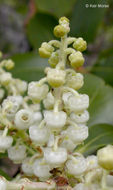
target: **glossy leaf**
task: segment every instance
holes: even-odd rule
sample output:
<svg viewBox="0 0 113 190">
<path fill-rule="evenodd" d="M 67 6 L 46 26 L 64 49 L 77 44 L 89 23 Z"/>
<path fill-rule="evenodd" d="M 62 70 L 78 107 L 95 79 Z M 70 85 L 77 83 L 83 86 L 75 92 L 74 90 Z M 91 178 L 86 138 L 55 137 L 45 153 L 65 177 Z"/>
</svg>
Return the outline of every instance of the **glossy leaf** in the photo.
<svg viewBox="0 0 113 190">
<path fill-rule="evenodd" d="M 104 18 L 104 13 L 106 12 L 107 8 L 98 8 L 98 3 L 99 4 L 107 4 L 107 0 L 100 1 L 100 2 L 97 0 L 92 1 L 90 0 L 77 0 L 77 1 L 73 10 L 71 21 L 71 32 L 73 36 L 78 36 L 78 37 L 82 36 L 87 42 L 94 40 L 95 37 L 98 29 L 100 25 Z M 93 7 L 92 9 L 91 5 L 95 6 L 96 4 L 97 6 L 97 7 Z M 85 7 L 88 5 L 88 8 Z"/>
<path fill-rule="evenodd" d="M 103 78 L 106 82 L 107 83 L 113 86 L 113 49 L 109 49 L 111 50 L 108 50 L 100 54 L 99 58 L 96 64 L 92 67 L 91 71 L 92 73 L 97 75 L 98 76 Z"/>
<path fill-rule="evenodd" d="M 47 12 L 52 14 L 58 17 L 59 17 L 69 14 L 69 13 L 72 9 L 74 4 L 76 1 L 77 0 L 53 0 L 55 1 L 51 0 L 42 0 L 44 1 L 40 0 L 35 0 L 38 10 L 43 12 Z"/>
<path fill-rule="evenodd" d="M 53 16 L 46 14 L 37 13 L 37 14 L 33 16 L 29 23 L 27 27 L 27 32 L 28 38 L 32 46 L 37 49 L 40 47 L 42 42 L 47 41 L 48 41 L 54 38 L 53 33 L 53 29 L 56 24 L 57 26 L 57 21 Z"/>
<path fill-rule="evenodd" d="M 12 71 L 13 76 L 17 78 L 21 78 L 22 80 L 31 81 L 39 80 L 40 78 L 44 76 L 44 68 L 49 65 L 48 64 L 46 59 L 43 59 L 39 57 L 38 52 L 37 54 L 31 53 L 27 53 L 23 54 L 18 54 L 13 56 L 12 59 L 15 63 L 15 66 L 13 70 Z"/>
</svg>

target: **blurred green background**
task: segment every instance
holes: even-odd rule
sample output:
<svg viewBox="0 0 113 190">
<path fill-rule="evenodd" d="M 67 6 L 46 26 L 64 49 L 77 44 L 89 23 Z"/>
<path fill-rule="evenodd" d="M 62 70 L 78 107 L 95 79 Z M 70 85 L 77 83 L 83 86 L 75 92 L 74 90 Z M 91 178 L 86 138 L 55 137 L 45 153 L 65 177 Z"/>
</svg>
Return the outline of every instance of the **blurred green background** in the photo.
<svg viewBox="0 0 113 190">
<path fill-rule="evenodd" d="M 15 62 L 16 66 L 12 72 L 14 77 L 18 77 L 27 81 L 38 80 L 44 75 L 43 73 L 44 67 L 48 65 L 47 60 L 40 58 L 38 54 L 38 49 L 43 41 L 48 41 L 54 38 L 53 33 L 53 28 L 58 22 L 58 17 L 65 16 L 70 19 L 70 25 L 71 29 L 70 36 L 78 37 L 82 37 L 88 42 L 88 49 L 84 52 L 85 60 L 85 65 L 79 71 L 83 72 L 85 77 L 85 84 L 80 92 L 88 94 L 90 98 L 90 105 L 89 107 L 90 119 L 88 123 L 90 135 L 86 141 L 84 146 L 79 147 L 79 151 L 87 155 L 95 152 L 98 148 L 110 143 L 113 144 L 113 0 L 0 0 L 0 49 L 3 53 L 5 58 L 12 58 Z M 4 168 L 7 162 L 4 164 L 2 159 L 0 168 L 2 169 L 12 177 L 18 172 L 18 167 L 10 167 L 14 170 Z M 86 4 L 90 5 L 91 4 L 104 4 L 109 5 L 109 8 L 86 8 Z M 1 169 L 0 174 L 8 178 Z"/>
</svg>

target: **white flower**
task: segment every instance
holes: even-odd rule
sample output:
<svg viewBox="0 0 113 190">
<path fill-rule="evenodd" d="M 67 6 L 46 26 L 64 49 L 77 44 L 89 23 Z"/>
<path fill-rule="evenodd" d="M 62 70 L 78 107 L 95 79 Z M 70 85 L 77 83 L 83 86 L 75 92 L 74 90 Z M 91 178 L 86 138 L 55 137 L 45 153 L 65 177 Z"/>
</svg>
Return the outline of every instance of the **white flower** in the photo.
<svg viewBox="0 0 113 190">
<path fill-rule="evenodd" d="M 76 177 L 81 175 L 86 171 L 87 167 L 87 163 L 85 158 L 81 156 L 82 157 L 78 156 L 77 157 L 73 157 L 73 159 L 68 160 L 66 163 L 66 168 L 68 173 L 73 175 L 76 176 Z"/>
<path fill-rule="evenodd" d="M 66 131 L 68 136 L 74 143 L 78 144 L 85 140 L 88 136 L 88 127 L 84 125 L 80 125 L 82 126 L 77 126 L 77 128 L 74 126 L 69 126 Z"/>
<path fill-rule="evenodd" d="M 55 139 L 54 134 L 50 134 L 49 141 L 48 139 L 47 147 L 53 147 L 54 145 Z"/>
<path fill-rule="evenodd" d="M 0 136 L 0 152 L 4 152 L 9 148 L 11 147 L 13 140 L 13 138 L 9 136 L 2 136 L 3 132 L 2 133 Z"/>
<path fill-rule="evenodd" d="M 85 110 L 85 111 L 79 114 L 77 114 L 73 112 L 70 114 L 70 117 L 75 123 L 80 124 L 85 124 L 89 119 L 89 115 L 88 111 Z"/>
<path fill-rule="evenodd" d="M 28 96 L 34 101 L 32 102 L 37 102 L 37 103 L 44 99 L 46 96 L 49 90 L 48 85 L 44 84 L 41 86 L 40 87 L 38 82 L 31 82 L 30 84 L 29 82 L 28 89 Z"/>
<path fill-rule="evenodd" d="M 63 93 L 62 99 L 65 105 L 69 104 L 68 103 L 68 100 L 71 95 L 72 97 L 72 93 L 70 92 L 65 92 L 67 93 Z"/>
<path fill-rule="evenodd" d="M 40 177 L 38 178 L 42 181 L 46 181 L 45 180 L 49 179 L 50 175 L 51 176 L 50 172 L 51 168 L 48 164 L 44 163 L 45 162 L 41 159 L 37 159 L 37 161 L 36 159 L 33 165 L 34 174 L 38 177 Z"/>
<path fill-rule="evenodd" d="M 73 152 L 73 151 L 76 147 L 76 145 L 72 140 L 67 137 L 68 138 L 65 137 L 60 146 L 67 149 L 67 151 L 72 152 Z"/>
<path fill-rule="evenodd" d="M 18 103 L 20 107 L 21 104 L 22 106 L 23 101 L 23 97 L 19 95 L 15 96 L 8 96 L 8 98 L 6 98 L 14 103 Z"/>
<path fill-rule="evenodd" d="M 29 105 L 29 108 L 34 112 L 39 112 L 41 108 L 40 103 L 35 103 L 37 104 L 33 104 Z"/>
<path fill-rule="evenodd" d="M 65 106 L 66 108 L 71 110 L 72 111 L 76 113 L 80 113 L 84 111 L 84 110 L 88 108 L 89 104 L 89 99 L 88 95 L 85 94 L 81 95 L 83 94 L 78 95 L 80 96 L 76 95 L 69 96 L 68 101 L 67 101 Z"/>
<path fill-rule="evenodd" d="M 41 112 L 34 112 L 33 115 L 33 124 L 37 124 L 37 125 L 41 122 L 42 118 L 42 116 Z"/>
<path fill-rule="evenodd" d="M 46 126 L 40 127 L 36 125 L 32 125 L 34 126 L 30 126 L 29 130 L 29 134 L 32 141 L 40 145 L 43 144 L 43 145 L 47 143 L 49 138 L 49 132 Z"/>
<path fill-rule="evenodd" d="M 76 90 L 80 89 L 83 85 L 84 83 L 83 79 L 83 75 L 79 73 L 75 73 L 74 77 L 72 74 L 70 75 L 71 74 L 67 75 L 66 80 L 66 86 L 70 86 L 68 87 L 72 88 Z"/>
<path fill-rule="evenodd" d="M 0 190 L 6 190 L 7 188 L 7 186 L 5 180 L 2 179 L 2 176 L 0 179 Z"/>
<path fill-rule="evenodd" d="M 19 80 L 21 79 L 17 79 L 15 80 L 16 84 L 15 84 L 17 89 L 19 92 L 19 93 L 23 94 L 27 89 L 27 82 L 25 81 Z"/>
<path fill-rule="evenodd" d="M 33 120 L 33 115 L 31 111 L 26 109 L 22 109 L 20 110 L 16 113 L 14 123 L 15 123 L 15 127 L 18 129 L 21 129 L 19 130 L 30 128 L 28 127 L 32 124 Z"/>
<path fill-rule="evenodd" d="M 66 120 L 67 116 L 65 112 L 61 111 L 57 112 L 51 111 L 44 111 L 44 118 L 47 125 L 50 129 L 54 130 L 58 130 L 62 128 L 66 124 Z"/>
<path fill-rule="evenodd" d="M 22 163 L 22 167 L 21 165 L 22 169 L 22 171 L 28 176 L 32 176 L 33 174 L 33 163 L 31 161 L 31 157 L 27 157 Z"/>
<path fill-rule="evenodd" d="M 1 74 L 0 79 L 1 84 L 6 86 L 11 82 L 12 78 L 12 77 L 11 73 L 7 72 L 5 72 Z"/>
<path fill-rule="evenodd" d="M 50 91 L 47 96 L 43 101 L 44 105 L 46 109 L 52 109 L 54 105 L 54 97 Z"/>
<path fill-rule="evenodd" d="M 13 146 L 8 149 L 8 155 L 9 159 L 10 159 L 15 163 L 20 163 L 25 159 L 26 155 L 26 147 L 23 145 L 16 145 L 18 146 Z"/>
<path fill-rule="evenodd" d="M 61 147 L 57 148 L 57 150 L 52 150 L 54 149 L 47 147 L 49 148 L 45 148 L 44 151 L 44 157 L 47 163 L 53 166 L 53 167 L 57 167 L 63 164 L 67 159 L 67 153 L 66 149 Z"/>
<path fill-rule="evenodd" d="M 10 97 L 9 97 L 3 101 L 2 106 L 3 112 L 7 115 L 5 116 L 9 119 L 13 119 L 15 115 L 18 110 L 20 105 L 19 106 L 18 100 L 17 102 L 14 98 L 13 99 L 11 95 Z"/>
<path fill-rule="evenodd" d="M 99 167 L 98 162 L 97 156 L 93 155 L 90 155 L 92 156 L 88 156 L 86 159 L 87 163 L 87 171 L 89 171 L 95 169 Z"/>
</svg>

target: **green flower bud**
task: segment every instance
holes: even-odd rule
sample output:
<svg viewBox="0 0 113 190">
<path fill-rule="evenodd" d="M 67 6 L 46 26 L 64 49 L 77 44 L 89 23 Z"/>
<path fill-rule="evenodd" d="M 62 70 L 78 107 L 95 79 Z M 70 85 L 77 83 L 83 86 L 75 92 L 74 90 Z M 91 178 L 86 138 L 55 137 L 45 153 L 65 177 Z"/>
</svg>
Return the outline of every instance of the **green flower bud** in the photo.
<svg viewBox="0 0 113 190">
<path fill-rule="evenodd" d="M 105 147 L 99 150 L 98 150 L 97 154 L 98 160 L 99 165 L 103 168 L 107 170 L 113 170 L 113 146 L 111 145 L 109 145 Z"/>
<path fill-rule="evenodd" d="M 54 35 L 59 38 L 63 37 L 67 32 L 66 31 L 65 27 L 61 25 L 57 25 L 54 29 Z"/>
<path fill-rule="evenodd" d="M 84 63 L 84 58 L 81 52 L 77 51 L 79 52 L 72 53 L 69 57 L 69 60 L 72 67 L 77 68 L 83 65 Z"/>
<path fill-rule="evenodd" d="M 65 24 L 63 23 L 69 23 L 69 19 L 65 17 L 61 17 L 59 20 L 59 24 L 63 24 L 61 23 Z"/>
<path fill-rule="evenodd" d="M 59 55 L 58 52 L 53 52 L 50 57 L 48 61 L 50 65 L 50 66 L 54 68 L 58 63 L 59 59 Z"/>
<path fill-rule="evenodd" d="M 48 69 L 47 74 L 47 80 L 49 84 L 53 87 L 57 87 L 62 86 L 65 82 L 65 78 L 66 74 L 65 71 L 56 69 Z"/>
<path fill-rule="evenodd" d="M 87 45 L 86 41 L 82 40 L 84 39 L 80 37 L 81 38 L 79 38 L 73 43 L 73 47 L 78 51 L 82 51 L 81 52 L 86 50 L 87 46 Z"/>
<path fill-rule="evenodd" d="M 43 44 L 42 42 L 41 48 L 40 46 L 39 51 L 40 57 L 44 58 L 48 58 L 52 55 L 51 54 L 54 50 L 54 48 L 46 42 L 44 42 Z"/>
<path fill-rule="evenodd" d="M 6 61 L 5 64 L 6 69 L 8 69 L 9 70 L 13 68 L 15 64 L 14 63 L 11 59 L 10 59 Z"/>
</svg>

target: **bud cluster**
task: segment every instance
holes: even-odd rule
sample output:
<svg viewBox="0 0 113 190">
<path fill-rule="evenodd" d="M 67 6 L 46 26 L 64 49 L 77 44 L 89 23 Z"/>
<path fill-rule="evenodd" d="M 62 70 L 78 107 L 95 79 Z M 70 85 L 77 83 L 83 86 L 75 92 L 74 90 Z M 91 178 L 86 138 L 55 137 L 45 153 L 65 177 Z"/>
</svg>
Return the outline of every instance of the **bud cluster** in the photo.
<svg viewBox="0 0 113 190">
<path fill-rule="evenodd" d="M 60 41 L 54 40 L 47 42 L 43 42 L 39 50 L 40 57 L 49 58 L 50 67 L 45 68 L 45 77 L 38 81 L 33 81 L 28 84 L 26 82 L 19 79 L 14 79 L 10 73 L 4 70 L 13 68 L 14 64 L 12 60 L 5 60 L 0 63 L 0 99 L 1 103 L 0 110 L 0 152 L 3 153 L 7 151 L 9 159 L 10 159 L 16 164 L 21 164 L 21 179 L 26 177 L 35 182 L 30 187 L 30 189 L 56 189 L 55 186 L 50 187 L 44 182 L 59 177 L 64 177 L 73 190 L 87 190 L 100 189 L 104 190 L 107 189 L 107 184 L 106 180 L 110 177 L 108 171 L 113 170 L 113 147 L 109 146 L 103 149 L 99 150 L 97 156 L 93 155 L 85 157 L 77 151 L 78 146 L 83 144 L 85 139 L 88 137 L 88 131 L 87 122 L 89 119 L 89 114 L 87 110 L 89 105 L 89 99 L 88 95 L 79 93 L 78 90 L 83 86 L 84 82 L 83 75 L 76 72 L 76 68 L 81 67 L 84 62 L 84 58 L 82 54 L 82 51 L 86 50 L 87 45 L 83 38 L 66 37 L 70 30 L 69 25 L 69 21 L 66 17 L 59 18 L 59 24 L 54 29 L 55 36 L 62 39 Z M 20 182 L 22 179 L 15 183 L 8 182 L 4 180 L 0 180 L 0 186 L 1 190 L 6 190 L 10 189 L 11 184 L 14 189 L 28 189 L 27 183 Z M 36 181 L 40 181 L 39 188 L 37 184 Z"/>
</svg>

